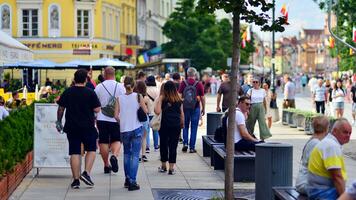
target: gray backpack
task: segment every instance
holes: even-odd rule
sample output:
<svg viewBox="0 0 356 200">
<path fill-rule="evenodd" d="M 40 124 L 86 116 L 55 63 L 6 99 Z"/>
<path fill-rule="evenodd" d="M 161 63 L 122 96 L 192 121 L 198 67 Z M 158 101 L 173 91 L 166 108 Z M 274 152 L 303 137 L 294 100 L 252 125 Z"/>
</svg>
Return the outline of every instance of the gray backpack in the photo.
<svg viewBox="0 0 356 200">
<path fill-rule="evenodd" d="M 102 84 L 104 88 L 108 93 L 110 96 L 108 103 L 103 107 L 101 109 L 102 113 L 106 116 L 112 118 L 115 116 L 115 107 L 117 100 L 117 98 L 115 96 L 117 86 L 117 82 L 115 86 L 114 94 L 112 96 L 111 94 L 107 89 L 104 84 Z"/>
<path fill-rule="evenodd" d="M 192 85 L 189 85 L 187 81 L 185 80 L 184 82 L 186 85 L 183 92 L 183 108 L 186 109 L 194 109 L 196 105 L 197 101 L 197 90 L 196 86 L 198 83 L 198 81 L 194 81 L 196 82 Z"/>
</svg>

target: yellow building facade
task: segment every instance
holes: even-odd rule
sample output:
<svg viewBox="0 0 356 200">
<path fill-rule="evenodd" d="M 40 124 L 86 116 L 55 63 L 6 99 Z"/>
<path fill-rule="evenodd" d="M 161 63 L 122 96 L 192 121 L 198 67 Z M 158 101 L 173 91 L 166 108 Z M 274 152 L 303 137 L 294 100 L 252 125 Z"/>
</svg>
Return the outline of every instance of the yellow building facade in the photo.
<svg viewBox="0 0 356 200">
<path fill-rule="evenodd" d="M 34 53 L 34 59 L 46 59 L 60 63 L 78 59 L 83 60 L 93 60 L 101 58 L 116 58 L 134 63 L 136 59 L 136 49 L 139 48 L 134 41 L 136 35 L 136 0 L 0 0 L 0 16 L 8 16 L 7 20 L 2 19 L 0 23 L 0 28 L 30 48 Z M 65 71 L 55 71 L 48 70 L 46 75 L 41 73 L 42 84 L 46 76 L 50 77 L 55 76 L 55 79 L 68 79 L 68 73 Z M 74 75 L 71 72 L 70 79 Z"/>
</svg>

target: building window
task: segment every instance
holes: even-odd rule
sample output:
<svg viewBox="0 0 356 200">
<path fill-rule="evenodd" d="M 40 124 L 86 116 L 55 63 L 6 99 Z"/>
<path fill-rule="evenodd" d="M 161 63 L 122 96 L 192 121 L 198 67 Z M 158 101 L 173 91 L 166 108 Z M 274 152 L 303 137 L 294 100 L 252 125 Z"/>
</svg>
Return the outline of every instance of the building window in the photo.
<svg viewBox="0 0 356 200">
<path fill-rule="evenodd" d="M 31 37 L 32 36 L 38 36 L 38 10 L 36 9 L 26 9 L 22 10 L 22 35 Z"/>
<path fill-rule="evenodd" d="M 115 40 L 119 40 L 119 35 L 120 29 L 119 18 L 117 15 L 115 18 L 116 29 L 115 27 Z"/>
<path fill-rule="evenodd" d="M 1 29 L 5 29 L 10 30 L 11 19 L 10 8 L 8 5 L 5 5 L 1 7 Z"/>
<path fill-rule="evenodd" d="M 106 38 L 106 14 L 104 11 L 102 14 L 102 25 L 103 37 Z"/>
<path fill-rule="evenodd" d="M 90 26 L 89 28 L 90 20 L 90 11 L 88 10 L 77 10 L 77 36 L 80 37 L 87 37 L 89 36 Z"/>
<path fill-rule="evenodd" d="M 60 10 L 58 6 L 56 5 L 51 5 L 49 8 L 49 36 L 52 37 L 59 37 L 60 35 L 60 26 L 61 22 L 60 17 Z"/>
<path fill-rule="evenodd" d="M 113 25 L 114 27 L 113 22 L 112 15 L 110 12 L 109 17 L 109 25 L 110 23 L 109 30 L 109 34 L 108 35 L 111 40 L 113 37 Z"/>
</svg>

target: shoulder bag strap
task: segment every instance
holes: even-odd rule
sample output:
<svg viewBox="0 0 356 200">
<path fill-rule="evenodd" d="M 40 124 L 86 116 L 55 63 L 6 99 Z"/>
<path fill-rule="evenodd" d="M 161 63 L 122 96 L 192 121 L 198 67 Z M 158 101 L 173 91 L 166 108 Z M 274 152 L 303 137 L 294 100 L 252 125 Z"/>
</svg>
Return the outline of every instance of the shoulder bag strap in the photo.
<svg viewBox="0 0 356 200">
<path fill-rule="evenodd" d="M 103 83 L 102 84 L 104 88 L 110 96 L 114 96 L 112 95 L 111 94 L 107 89 Z"/>
</svg>

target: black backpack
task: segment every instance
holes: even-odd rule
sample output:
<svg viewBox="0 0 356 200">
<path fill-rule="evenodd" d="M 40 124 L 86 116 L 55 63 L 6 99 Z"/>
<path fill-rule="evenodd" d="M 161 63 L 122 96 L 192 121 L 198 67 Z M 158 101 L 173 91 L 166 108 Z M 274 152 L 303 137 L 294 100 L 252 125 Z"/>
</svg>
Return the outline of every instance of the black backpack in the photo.
<svg viewBox="0 0 356 200">
<path fill-rule="evenodd" d="M 224 143 L 226 146 L 227 130 L 227 121 L 228 117 L 227 115 L 222 118 L 222 125 L 216 129 L 214 137 L 214 140 L 220 143 Z"/>
<path fill-rule="evenodd" d="M 196 82 L 192 85 L 189 85 L 187 81 L 185 80 L 184 82 L 186 85 L 183 92 L 183 108 L 186 109 L 194 109 L 196 105 L 197 101 L 197 90 L 196 86 L 198 83 L 198 81 L 194 81 Z"/>
</svg>

